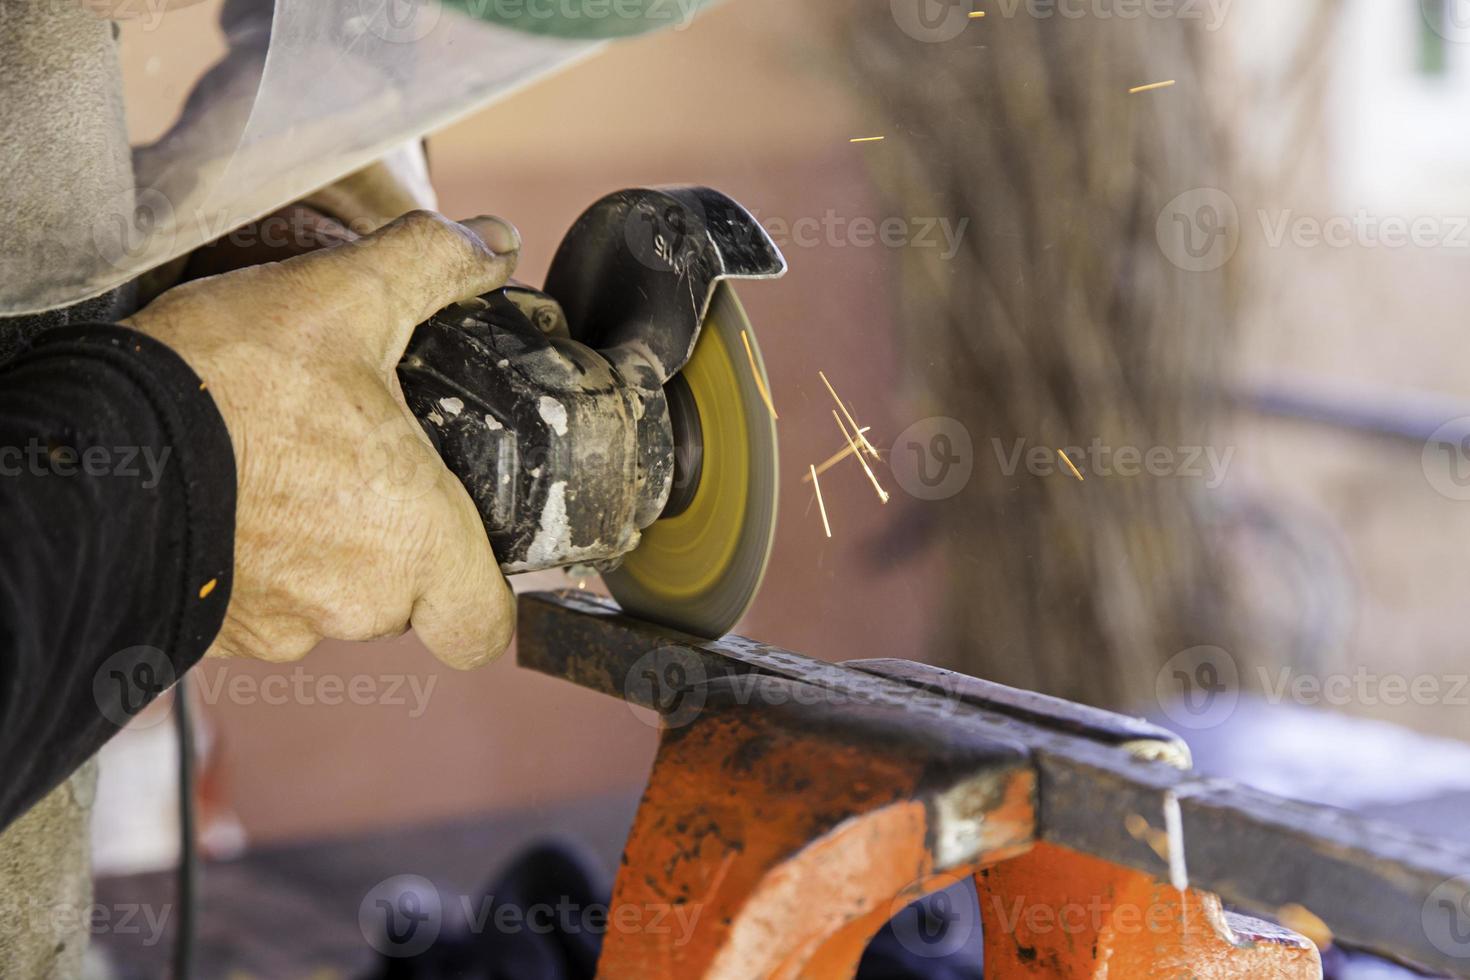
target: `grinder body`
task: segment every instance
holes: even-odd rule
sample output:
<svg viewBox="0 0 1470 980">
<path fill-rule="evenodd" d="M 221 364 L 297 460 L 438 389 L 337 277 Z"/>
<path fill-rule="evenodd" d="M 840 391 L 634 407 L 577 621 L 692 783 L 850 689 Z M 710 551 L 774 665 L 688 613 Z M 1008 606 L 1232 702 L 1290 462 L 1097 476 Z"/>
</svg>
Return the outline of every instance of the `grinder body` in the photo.
<svg viewBox="0 0 1470 980">
<path fill-rule="evenodd" d="M 632 189 L 607 196 L 582 215 L 563 240 L 543 291 L 512 285 L 442 311 L 417 329 L 398 371 L 407 402 L 442 458 L 472 496 L 503 571 L 509 574 L 576 565 L 611 571 L 637 548 L 647 527 L 686 508 L 702 478 L 700 405 L 678 374 L 694 356 L 711 304 L 730 278 L 778 278 L 786 263 L 757 221 L 729 198 L 705 188 Z M 720 451 L 756 452 L 761 458 L 745 470 L 774 486 L 774 430 L 769 438 Z M 759 558 L 762 572 L 774 523 L 774 508 L 751 533 L 766 540 Z M 704 623 L 697 617 L 674 622 L 696 633 L 717 631 L 722 623 Z"/>
<path fill-rule="evenodd" d="M 512 286 L 442 312 L 418 329 L 398 370 L 407 401 L 447 465 L 465 485 L 478 508 L 502 570 L 509 574 L 580 564 L 606 569 L 638 545 L 641 530 L 659 517 L 672 488 L 674 445 L 666 399 L 660 384 L 641 386 L 618 370 L 611 352 L 595 351 L 558 330 L 546 334 L 514 299 L 542 300 Z"/>
</svg>

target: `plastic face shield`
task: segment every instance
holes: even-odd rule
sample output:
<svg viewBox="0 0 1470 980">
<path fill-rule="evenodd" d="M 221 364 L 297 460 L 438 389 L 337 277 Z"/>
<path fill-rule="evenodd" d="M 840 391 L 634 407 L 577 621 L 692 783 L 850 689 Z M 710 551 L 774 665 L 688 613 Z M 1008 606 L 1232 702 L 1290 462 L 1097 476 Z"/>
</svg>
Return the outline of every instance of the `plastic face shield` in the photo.
<svg viewBox="0 0 1470 980">
<path fill-rule="evenodd" d="M 416 139 L 594 51 L 604 40 L 686 23 L 703 0 L 274 0 L 228 0 L 217 8 L 227 54 L 190 79 L 169 81 L 188 95 L 171 124 L 132 142 L 132 180 L 118 179 L 118 190 L 89 214 L 59 222 L 45 240 L 46 262 L 6 263 L 0 274 L 0 316 L 55 308 L 98 295 L 372 162 L 406 141 Z M 157 0 L 134 0 L 141 14 L 120 24 L 124 65 L 143 64 L 154 76 L 181 61 L 176 30 L 171 50 L 146 52 L 169 34 L 169 18 L 188 16 L 213 26 L 200 10 L 163 13 Z"/>
</svg>

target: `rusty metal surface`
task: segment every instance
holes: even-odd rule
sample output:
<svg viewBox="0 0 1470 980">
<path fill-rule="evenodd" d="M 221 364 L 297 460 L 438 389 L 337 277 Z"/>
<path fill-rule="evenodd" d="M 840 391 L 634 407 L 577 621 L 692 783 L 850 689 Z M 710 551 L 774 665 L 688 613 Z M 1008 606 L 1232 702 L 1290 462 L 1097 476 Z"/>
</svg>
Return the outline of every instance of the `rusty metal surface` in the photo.
<svg viewBox="0 0 1470 980">
<path fill-rule="evenodd" d="M 1321 980 L 1321 954 L 1310 940 L 1278 927 L 1224 911 L 1217 896 L 1195 890 L 1180 891 L 1139 872 L 1043 842 L 1022 857 L 982 870 L 975 876 L 983 930 L 985 975 L 996 980 L 1105 980 L 1122 976 L 1131 980 L 1225 980 L 1266 977 L 1276 980 Z"/>
<path fill-rule="evenodd" d="M 1032 723 L 1012 706 L 987 707 L 931 676 L 909 682 L 824 662 L 740 637 L 704 641 L 623 617 L 612 604 L 583 594 L 540 594 L 521 596 L 518 654 L 521 665 L 663 712 L 666 718 L 694 717 L 707 680 L 765 675 L 803 682 L 823 692 L 824 704 L 900 706 L 915 719 L 933 719 L 1029 754 L 1037 773 L 1040 838 L 1168 881 L 1182 873 L 1190 887 L 1217 893 L 1227 902 L 1269 916 L 1289 904 L 1302 905 L 1323 920 L 1343 945 L 1469 977 L 1470 961 L 1454 943 L 1456 918 L 1441 928 L 1434 917 L 1470 909 L 1470 851 L 1325 807 L 1299 804 L 1220 780 L 1206 780 L 1166 764 L 1141 761 L 1116 742 L 1090 737 L 1097 724 Z M 1050 710 L 1044 701 L 1026 705 L 1032 715 Z"/>
<path fill-rule="evenodd" d="M 892 705 L 829 703 L 824 691 L 803 682 L 765 675 L 709 680 L 698 719 L 662 730 L 659 751 L 625 850 L 610 908 L 687 908 L 696 924 L 685 942 L 670 943 L 633 932 L 613 931 L 606 938 L 597 974 L 607 980 L 684 980 L 691 977 L 851 977 L 869 940 L 898 909 L 920 896 L 937 873 L 1016 857 L 1033 846 L 1035 773 L 1025 752 L 971 733 L 952 731 L 936 720 L 918 721 Z"/>
</svg>

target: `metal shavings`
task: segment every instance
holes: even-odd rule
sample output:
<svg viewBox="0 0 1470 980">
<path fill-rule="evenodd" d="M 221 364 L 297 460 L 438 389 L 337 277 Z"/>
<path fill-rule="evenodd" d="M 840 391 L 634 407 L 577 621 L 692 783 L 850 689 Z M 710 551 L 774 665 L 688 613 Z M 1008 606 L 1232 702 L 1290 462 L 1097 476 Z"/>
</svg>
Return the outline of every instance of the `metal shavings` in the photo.
<svg viewBox="0 0 1470 980">
<path fill-rule="evenodd" d="M 821 491 L 820 484 L 815 466 L 809 465 L 810 473 L 816 492 L 816 496 L 826 536 L 829 540 L 832 536 L 832 533 Z"/>
<path fill-rule="evenodd" d="M 832 416 L 850 445 L 852 455 L 856 455 L 864 470 L 879 496 L 881 502 L 886 504 L 890 498 L 888 493 L 883 489 L 852 437 L 849 433 L 841 417 L 833 409 Z"/>
<path fill-rule="evenodd" d="M 819 476 L 853 453 L 851 443 L 839 451 L 835 453 L 822 463 L 815 466 L 815 475 Z M 801 482 L 813 482 L 813 475 L 804 475 Z M 871 427 L 865 427 L 859 430 L 861 435 L 869 431 Z"/>
<path fill-rule="evenodd" d="M 1059 449 L 1058 454 L 1071 472 L 1080 482 L 1085 482 L 1085 478 L 1067 455 L 1066 453 Z"/>
<path fill-rule="evenodd" d="M 1188 889 L 1188 878 L 1182 828 L 1182 813 L 1179 800 L 1174 792 L 1166 792 L 1164 800 L 1164 814 L 1166 834 L 1167 857 L 1171 883 L 1175 889 L 1182 892 Z"/>
<path fill-rule="evenodd" d="M 860 427 L 823 372 L 818 370 L 819 376 L 850 425 L 858 434 L 857 438 L 864 451 L 874 458 L 879 458 L 876 450 L 863 434 L 868 430 Z"/>
<path fill-rule="evenodd" d="M 767 388 L 761 372 L 757 366 L 752 346 L 749 339 L 747 331 L 742 330 L 741 335 L 753 375 L 760 393 L 773 419 L 780 419 L 774 406 L 772 398 Z"/>
</svg>

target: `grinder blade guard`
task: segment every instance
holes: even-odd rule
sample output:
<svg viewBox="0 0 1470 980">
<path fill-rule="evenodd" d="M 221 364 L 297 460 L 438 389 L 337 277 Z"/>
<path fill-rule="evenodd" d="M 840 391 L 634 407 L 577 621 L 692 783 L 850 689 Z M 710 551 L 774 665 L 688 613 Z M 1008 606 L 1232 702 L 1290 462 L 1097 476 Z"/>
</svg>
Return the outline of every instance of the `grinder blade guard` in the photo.
<svg viewBox="0 0 1470 980">
<path fill-rule="evenodd" d="M 398 369 L 406 399 L 437 451 L 474 499 L 503 572 L 511 574 L 575 565 L 594 566 L 629 613 L 697 634 L 714 637 L 728 631 L 754 598 L 769 555 L 775 524 L 776 450 L 774 423 L 764 402 L 764 369 L 747 319 L 726 280 L 776 278 L 785 273 L 785 260 L 755 218 L 727 197 L 705 187 L 625 190 L 601 199 L 577 220 L 558 249 L 543 292 L 513 285 L 444 310 L 418 328 Z"/>
</svg>

